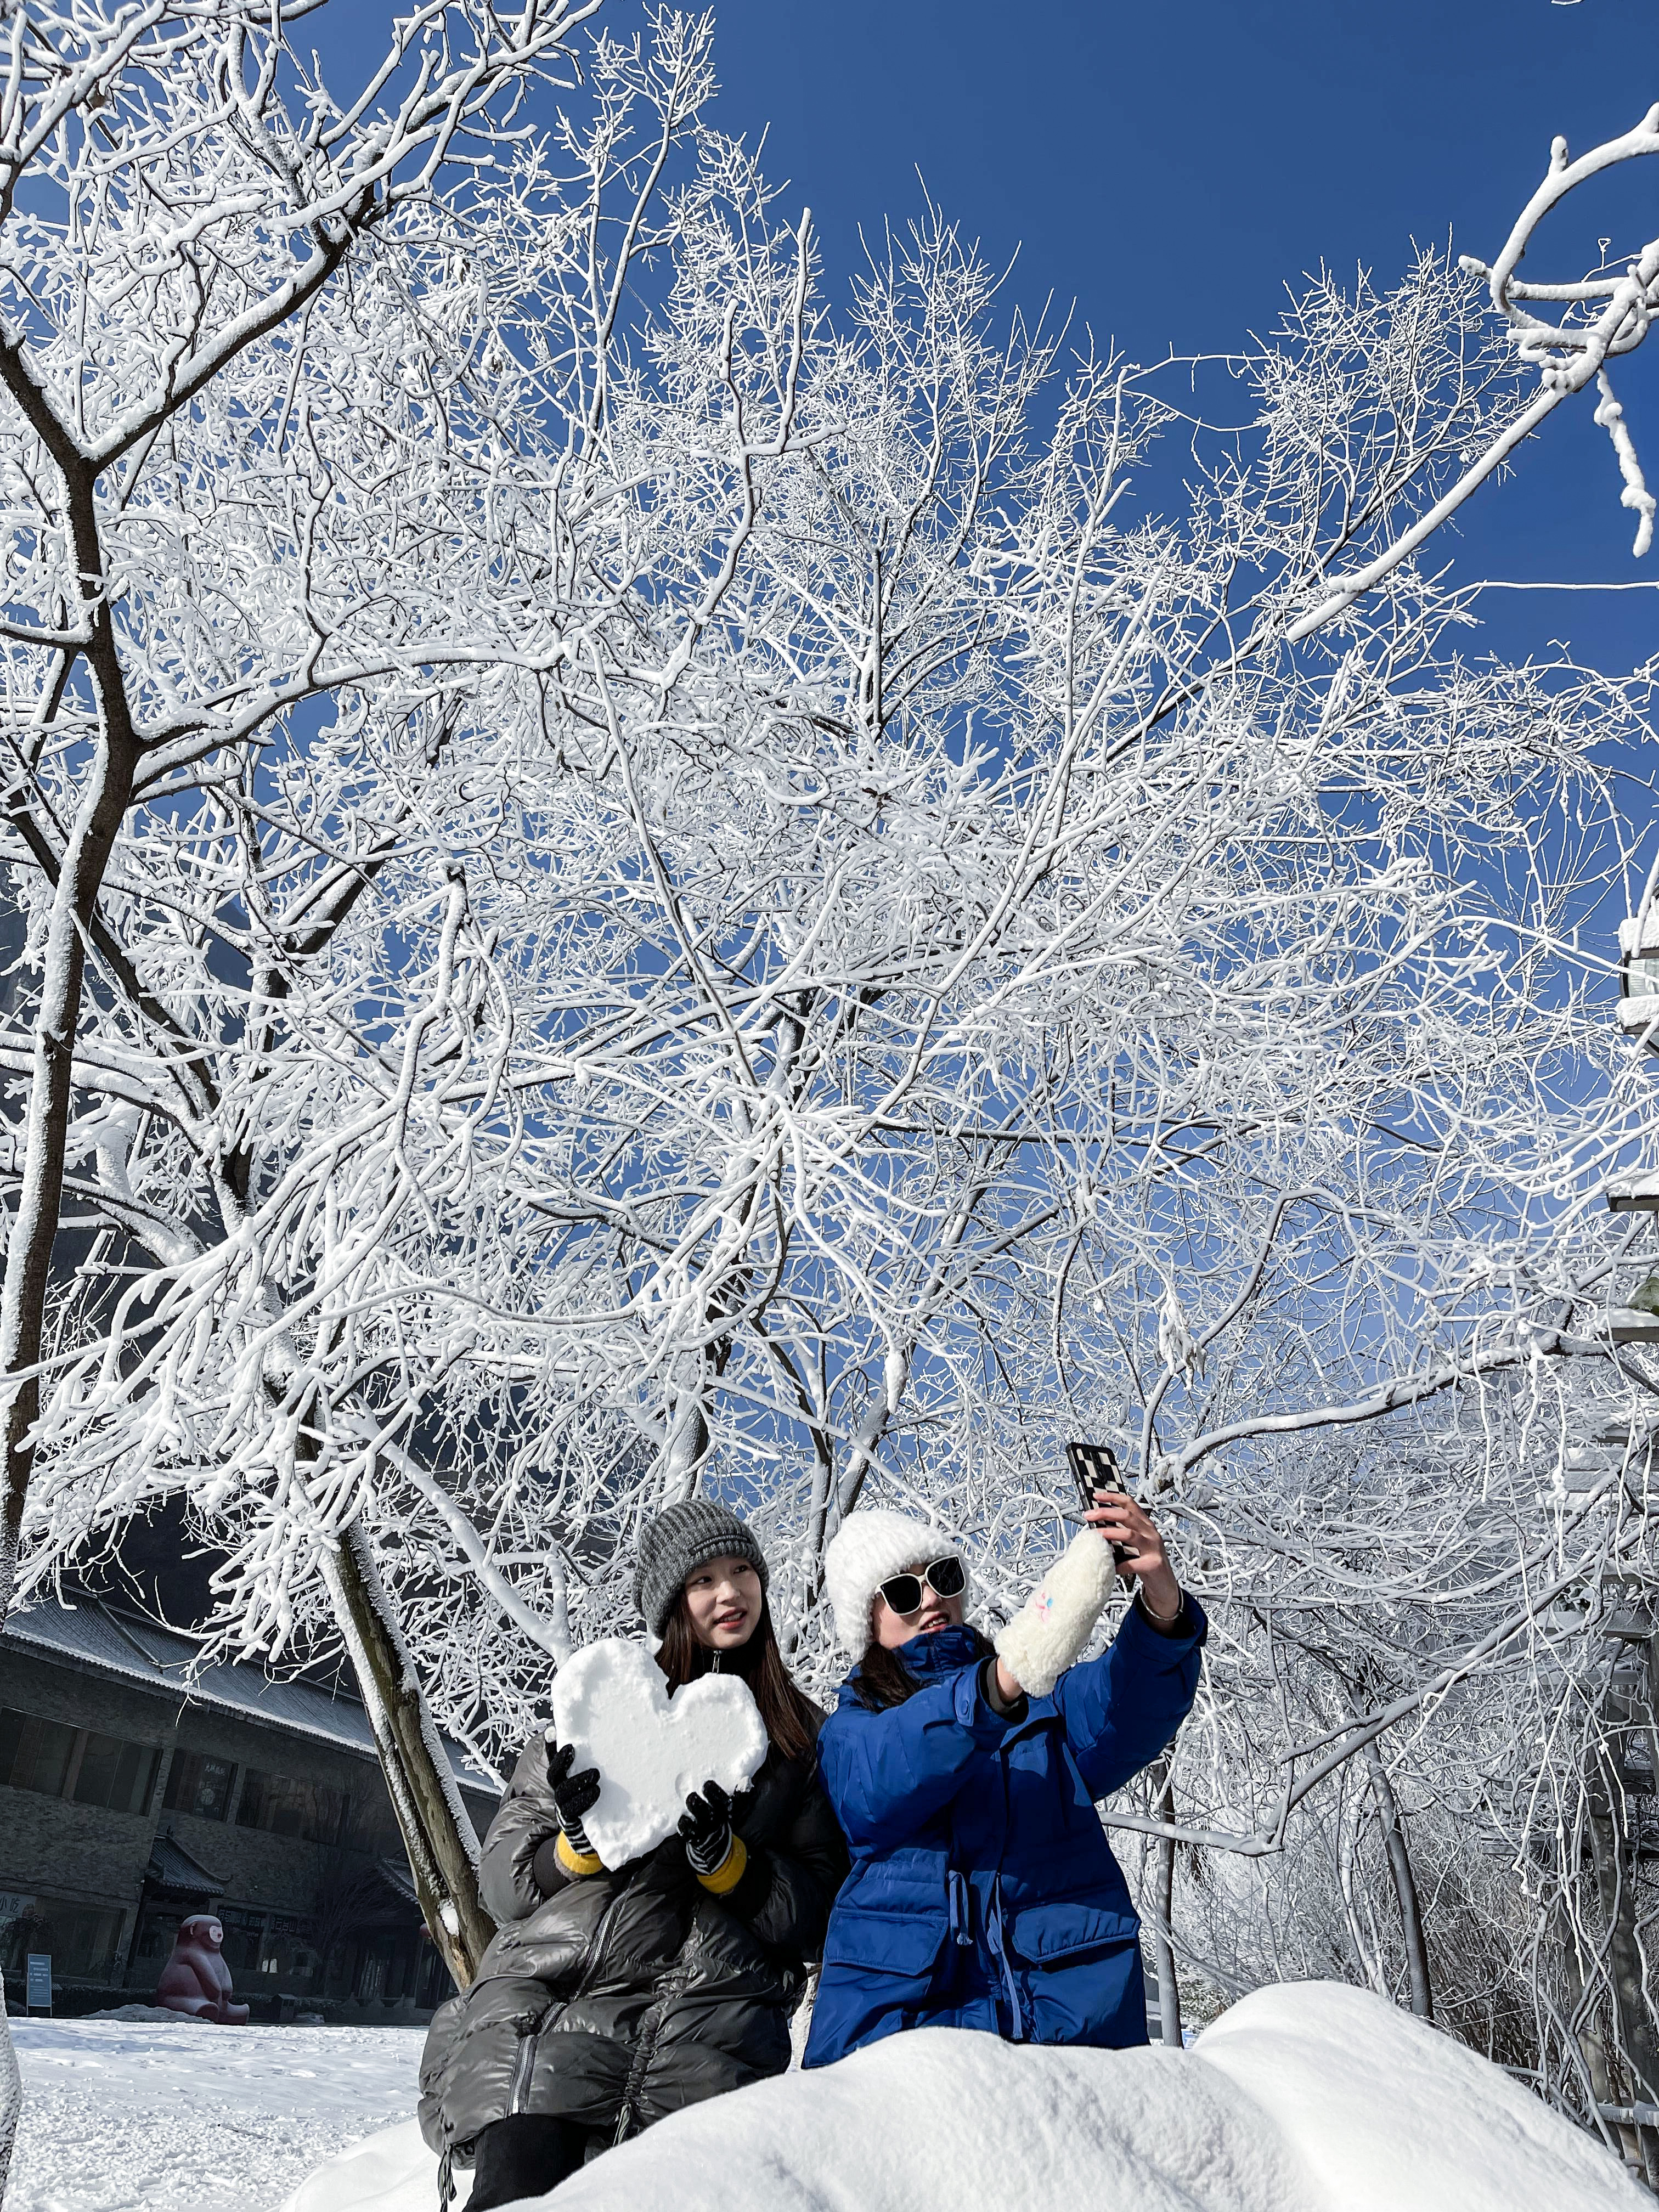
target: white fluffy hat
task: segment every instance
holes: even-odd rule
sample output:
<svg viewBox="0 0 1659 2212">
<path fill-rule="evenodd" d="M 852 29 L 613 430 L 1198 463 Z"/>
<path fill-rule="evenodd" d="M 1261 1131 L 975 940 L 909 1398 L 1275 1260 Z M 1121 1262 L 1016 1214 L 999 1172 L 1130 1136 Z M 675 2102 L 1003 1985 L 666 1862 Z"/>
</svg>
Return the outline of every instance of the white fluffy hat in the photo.
<svg viewBox="0 0 1659 2212">
<path fill-rule="evenodd" d="M 843 1648 L 855 1659 L 861 1656 L 870 1640 L 872 1605 L 881 1582 L 920 1563 L 928 1563 L 945 1556 L 961 1558 L 961 1547 L 939 1527 L 893 1510 L 872 1508 L 854 1512 L 842 1525 L 825 1553 L 825 1586 L 833 1609 L 837 1633 Z"/>
</svg>

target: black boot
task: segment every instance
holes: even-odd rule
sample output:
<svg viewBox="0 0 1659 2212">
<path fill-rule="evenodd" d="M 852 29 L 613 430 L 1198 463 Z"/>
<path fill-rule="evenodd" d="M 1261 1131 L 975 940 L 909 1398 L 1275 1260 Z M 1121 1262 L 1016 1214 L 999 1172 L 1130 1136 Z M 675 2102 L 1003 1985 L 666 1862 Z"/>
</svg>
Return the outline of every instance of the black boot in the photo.
<svg viewBox="0 0 1659 2212">
<path fill-rule="evenodd" d="M 510 2115 L 483 2129 L 477 2138 L 473 2188 L 468 2212 L 493 2212 L 493 2209 L 545 2195 L 582 2165 L 586 2149 L 587 2130 L 565 2118 L 532 2114 Z"/>
</svg>

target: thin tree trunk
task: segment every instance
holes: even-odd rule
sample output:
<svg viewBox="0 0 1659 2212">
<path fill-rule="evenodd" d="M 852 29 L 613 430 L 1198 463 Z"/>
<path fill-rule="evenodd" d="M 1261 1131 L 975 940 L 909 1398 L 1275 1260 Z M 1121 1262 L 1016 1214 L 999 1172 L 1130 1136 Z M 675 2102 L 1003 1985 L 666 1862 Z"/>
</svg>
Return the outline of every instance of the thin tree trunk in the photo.
<svg viewBox="0 0 1659 2212">
<path fill-rule="evenodd" d="M 477 1880 L 478 1844 L 434 1729 L 394 1614 L 364 1538 L 355 1528 L 343 1534 L 337 1547 L 321 1553 L 321 1571 L 351 1658 L 371 1723 L 427 1925 L 458 1989 L 468 1987 L 495 1926 L 480 1899 Z"/>
<path fill-rule="evenodd" d="M 40 1002 L 34 1022 L 30 1089 L 25 1117 L 18 1204 L 9 1223 L 3 1286 L 0 1291 L 0 1401 L 3 1405 L 4 1481 L 0 1487 L 0 1629 L 13 1601 L 25 1506 L 33 1470 L 45 1307 L 60 1211 L 75 1053 L 83 994 L 85 934 L 133 785 L 137 755 L 118 690 L 119 736 L 101 738 L 85 799 L 71 826 L 48 921 Z M 0 2203 L 3 2199 L 21 2104 L 21 2087 L 4 2007 L 0 1996 Z M 87 590 L 95 589 L 98 572 L 95 534 L 93 560 L 82 560 Z M 92 659 L 94 680 L 108 676 L 109 653 Z M 97 617 L 101 635 L 107 629 L 107 608 Z"/>
<path fill-rule="evenodd" d="M 1425 1939 L 1413 1873 L 1396 1799 L 1376 1740 L 1368 1740 L 1362 1747 L 1371 1791 L 1401 1912 L 1413 2014 L 1425 2020 L 1433 2019 L 1431 1984 Z"/>
<path fill-rule="evenodd" d="M 0 1293 L 0 1389 L 4 1391 L 5 1492 L 0 1515 L 0 1625 L 3 1625 L 14 1592 L 19 1540 L 34 1458 L 33 1429 L 40 1413 L 39 1361 L 42 1346 L 44 1311 L 61 1204 L 65 1146 L 70 1115 L 73 1062 L 82 1000 L 85 933 L 132 786 L 137 758 L 133 746 L 101 741 L 87 799 L 72 828 L 54 893 L 47 929 L 40 1000 L 33 1025 L 32 1071 L 23 1129 L 22 1162 L 16 1208 L 9 1224 L 3 1289 Z"/>
<path fill-rule="evenodd" d="M 1619 2039 L 1636 2102 L 1659 2103 L 1659 2056 L 1644 1994 L 1641 1956 L 1636 1933 L 1634 1885 L 1616 1812 L 1613 1778 L 1604 1759 L 1603 1770 L 1594 1777 L 1589 1820 L 1597 1889 L 1607 1935 L 1607 1961 Z M 1644 2174 L 1650 2188 L 1659 2191 L 1659 2132 L 1642 2126 L 1637 2130 Z"/>
<path fill-rule="evenodd" d="M 1595 2027 L 1595 2000 L 1588 1996 L 1579 1951 L 1578 1936 L 1564 1898 L 1558 1908 L 1563 1942 L 1563 1980 L 1566 2000 L 1565 2020 L 1583 2057 L 1593 2098 L 1599 2109 L 1614 2102 L 1606 2041 Z M 1621 2155 L 1626 2163 L 1640 2165 L 1639 2150 L 1634 2130 L 1614 2126 L 1603 2118 L 1601 2124 L 1618 2136 Z"/>
<path fill-rule="evenodd" d="M 1154 1854 L 1156 1921 L 1153 1935 L 1153 1953 L 1158 1990 L 1161 2041 L 1166 2048 L 1182 2048 L 1182 2006 L 1171 1936 L 1176 1845 L 1173 1838 L 1158 1838 Z M 1161 1784 L 1156 1807 L 1158 1817 L 1172 1826 L 1176 1821 L 1171 1765 L 1166 1755 L 1152 1770 L 1153 1779 Z"/>
<path fill-rule="evenodd" d="M 1381 1996 L 1389 1995 L 1383 1969 L 1375 1942 L 1369 1942 L 1361 1923 L 1356 1893 L 1355 1867 L 1359 1823 L 1362 1817 L 1357 1804 L 1352 1821 L 1346 1802 L 1339 1802 L 1334 1854 L 1345 1920 L 1354 1958 L 1369 1986 Z"/>
</svg>

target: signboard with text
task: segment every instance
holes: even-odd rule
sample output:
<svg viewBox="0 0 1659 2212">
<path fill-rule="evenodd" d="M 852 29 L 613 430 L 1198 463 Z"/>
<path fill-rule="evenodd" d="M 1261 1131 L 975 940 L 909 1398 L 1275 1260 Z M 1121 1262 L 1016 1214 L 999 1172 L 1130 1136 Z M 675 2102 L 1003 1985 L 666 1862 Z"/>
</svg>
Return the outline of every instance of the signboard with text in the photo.
<svg viewBox="0 0 1659 2212">
<path fill-rule="evenodd" d="M 29 1954 L 27 1957 L 27 2008 L 30 2011 L 40 2009 L 50 2011 L 52 2004 L 52 1959 L 50 1954 Z"/>
</svg>

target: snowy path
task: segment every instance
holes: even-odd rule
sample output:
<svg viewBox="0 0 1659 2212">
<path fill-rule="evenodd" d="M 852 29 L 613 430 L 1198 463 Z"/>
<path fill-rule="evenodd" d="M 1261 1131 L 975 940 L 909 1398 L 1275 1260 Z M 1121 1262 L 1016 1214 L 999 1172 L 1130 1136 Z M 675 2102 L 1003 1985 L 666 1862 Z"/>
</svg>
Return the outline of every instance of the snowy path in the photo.
<svg viewBox="0 0 1659 2212">
<path fill-rule="evenodd" d="M 149 2022 L 12 2021 L 27 2098 L 6 2212 L 274 2212 L 307 2173 L 370 2133 L 414 2112 L 421 2028 L 260 2027 L 229 2029 L 162 2018 Z"/>
</svg>

